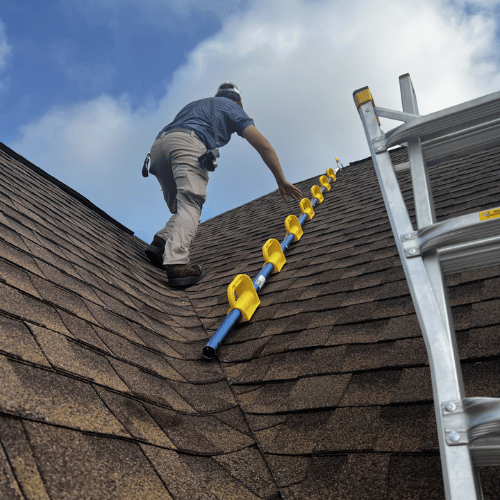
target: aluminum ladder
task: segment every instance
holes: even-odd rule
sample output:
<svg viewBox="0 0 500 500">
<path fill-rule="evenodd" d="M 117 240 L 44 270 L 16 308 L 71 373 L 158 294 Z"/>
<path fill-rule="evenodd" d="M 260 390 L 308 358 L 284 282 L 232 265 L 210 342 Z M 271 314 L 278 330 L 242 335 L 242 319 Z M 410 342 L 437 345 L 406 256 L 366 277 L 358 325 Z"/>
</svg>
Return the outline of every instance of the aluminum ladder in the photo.
<svg viewBox="0 0 500 500">
<path fill-rule="evenodd" d="M 368 87 L 356 90 L 353 95 L 364 129 L 397 246 L 425 342 L 430 366 L 445 493 L 447 500 L 478 500 L 483 498 L 477 466 L 500 465 L 500 398 L 483 398 L 465 397 L 462 375 L 445 275 L 500 263 L 500 208 L 461 216 L 437 223 L 428 170 L 428 166 L 442 159 L 460 156 L 500 145 L 500 91 L 495 93 L 424 116 L 419 115 L 416 98 L 410 76 L 406 74 L 399 77 L 403 112 L 376 107 Z M 417 225 L 414 229 L 387 149 L 396 145 L 406 145 L 408 149 L 408 165 L 411 175 Z M 404 123 L 385 133 L 380 128 L 379 116 Z"/>
</svg>

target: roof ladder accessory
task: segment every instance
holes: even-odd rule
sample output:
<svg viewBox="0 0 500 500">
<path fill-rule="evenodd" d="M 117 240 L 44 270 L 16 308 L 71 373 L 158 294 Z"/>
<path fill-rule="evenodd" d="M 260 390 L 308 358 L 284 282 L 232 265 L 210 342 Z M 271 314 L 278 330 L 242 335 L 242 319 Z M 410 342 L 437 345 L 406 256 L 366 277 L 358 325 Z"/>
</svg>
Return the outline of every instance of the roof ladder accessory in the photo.
<svg viewBox="0 0 500 500">
<path fill-rule="evenodd" d="M 287 231 L 287 234 L 292 234 L 294 237 L 294 241 L 299 241 L 303 234 L 303 230 L 298 218 L 294 215 L 289 215 L 285 220 L 285 227 Z"/>
<path fill-rule="evenodd" d="M 286 261 L 284 253 L 293 241 L 297 241 L 302 237 L 303 231 L 302 226 L 306 220 L 312 219 L 314 215 L 314 208 L 318 202 L 318 197 L 311 200 L 305 199 L 301 200 L 300 205 L 302 214 L 299 219 L 294 215 L 290 215 L 285 222 L 287 233 L 281 245 L 275 240 L 268 240 L 262 249 L 265 263 L 259 274 L 252 282 L 247 275 L 238 275 L 228 287 L 228 297 L 231 308 L 219 327 L 203 348 L 203 354 L 206 359 L 211 359 L 215 358 L 222 343 L 226 336 L 231 332 L 232 328 L 242 320 L 246 321 L 250 319 L 260 302 L 257 294 L 262 289 L 270 275 L 274 272 L 280 272 Z M 327 170 L 328 182 L 333 181 L 331 174 L 336 175 L 331 168 Z M 323 193 L 327 190 L 324 186 L 320 188 L 316 187 L 323 200 Z M 252 293 L 250 285 L 254 288 Z"/>
<path fill-rule="evenodd" d="M 275 273 L 279 273 L 286 262 L 286 258 L 279 242 L 275 239 L 269 239 L 264 245 L 262 249 L 265 262 L 267 264 L 271 263 L 273 265 L 273 269 Z"/>
<path fill-rule="evenodd" d="M 430 365 L 446 500 L 479 500 L 483 498 L 477 466 L 500 465 L 500 398 L 466 398 L 447 287 L 443 275 L 500 264 L 500 208 L 462 216 L 437 223 L 428 166 L 442 159 L 468 154 L 500 145 L 500 91 L 426 116 L 419 115 L 416 98 L 410 76 L 406 74 L 399 77 L 403 112 L 376 107 L 368 86 L 354 92 L 354 100 L 362 122 L 402 263 L 425 341 Z M 393 165 L 387 149 L 398 144 L 407 144 L 417 224 L 417 231 L 412 225 L 396 175 L 397 168 Z M 386 133 L 380 129 L 379 116 L 405 122 Z"/>
<path fill-rule="evenodd" d="M 319 180 L 320 180 L 320 184 L 324 187 L 325 187 L 326 191 L 330 191 L 331 187 L 330 182 L 329 184 L 328 178 L 324 175 L 322 176 L 321 176 Z"/>
<path fill-rule="evenodd" d="M 334 170 L 331 167 L 327 169 L 326 175 L 334 182 L 336 181 L 336 175 Z M 336 159 L 338 165 L 339 162 L 339 161 L 340 160 Z M 340 170 L 340 167 L 339 168 Z"/>
<path fill-rule="evenodd" d="M 233 280 L 228 287 L 227 292 L 228 299 L 231 309 L 227 312 L 229 313 L 233 310 L 238 310 L 242 315 L 243 321 L 249 321 L 260 303 L 260 300 L 250 277 L 243 274 L 238 274 Z"/>
<path fill-rule="evenodd" d="M 307 215 L 307 219 L 310 220 L 314 217 L 315 213 L 310 200 L 307 198 L 303 198 L 300 203 L 301 213 Z"/>
<path fill-rule="evenodd" d="M 317 202 L 321 204 L 323 202 L 324 198 L 322 189 L 319 186 L 315 185 L 311 187 L 311 193 L 313 197 L 314 198 L 318 200 Z"/>
</svg>

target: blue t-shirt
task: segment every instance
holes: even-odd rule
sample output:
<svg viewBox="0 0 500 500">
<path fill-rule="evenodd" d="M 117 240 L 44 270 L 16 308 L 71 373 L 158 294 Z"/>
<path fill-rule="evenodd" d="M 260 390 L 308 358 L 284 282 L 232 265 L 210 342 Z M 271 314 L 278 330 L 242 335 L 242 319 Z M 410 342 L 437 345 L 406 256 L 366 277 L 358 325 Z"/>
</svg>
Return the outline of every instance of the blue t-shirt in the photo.
<svg viewBox="0 0 500 500">
<path fill-rule="evenodd" d="M 208 150 L 216 148 L 211 109 L 211 98 L 205 98 L 188 104 L 179 112 L 173 121 L 162 129 L 156 138 L 158 138 L 165 132 L 179 128 L 193 130 Z M 253 125 L 254 122 L 239 105 L 230 99 L 225 97 L 214 97 L 215 112 L 217 127 L 218 140 L 221 147 L 227 144 L 234 132 L 241 136 L 243 132 L 249 125 Z"/>
</svg>

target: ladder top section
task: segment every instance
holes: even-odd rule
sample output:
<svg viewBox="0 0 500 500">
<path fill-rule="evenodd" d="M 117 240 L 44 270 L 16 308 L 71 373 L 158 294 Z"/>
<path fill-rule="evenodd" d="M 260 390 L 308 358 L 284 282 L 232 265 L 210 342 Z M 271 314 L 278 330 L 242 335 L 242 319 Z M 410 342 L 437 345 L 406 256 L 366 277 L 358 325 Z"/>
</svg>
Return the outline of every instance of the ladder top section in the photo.
<svg viewBox="0 0 500 500">
<path fill-rule="evenodd" d="M 375 106 L 373 97 L 368 87 L 363 87 L 353 93 L 355 103 L 358 109 L 365 104 L 364 111 L 373 110 L 377 118 L 382 117 L 406 122 L 371 141 L 376 154 L 387 151 L 392 146 L 403 145 L 409 140 L 420 139 L 424 158 L 428 164 L 434 163 L 445 157 L 451 158 L 468 154 L 500 145 L 500 91 L 423 116 L 418 114 L 387 109 Z M 410 80 L 410 86 L 416 111 L 416 100 Z M 409 75 L 404 75 L 399 79 L 408 80 Z"/>
</svg>

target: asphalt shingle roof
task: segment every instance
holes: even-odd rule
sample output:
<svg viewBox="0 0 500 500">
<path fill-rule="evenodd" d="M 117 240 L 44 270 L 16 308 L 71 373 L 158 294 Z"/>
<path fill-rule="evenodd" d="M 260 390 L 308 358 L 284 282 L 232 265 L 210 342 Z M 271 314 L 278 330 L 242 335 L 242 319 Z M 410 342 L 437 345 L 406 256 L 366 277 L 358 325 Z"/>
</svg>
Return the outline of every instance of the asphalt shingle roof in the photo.
<svg viewBox="0 0 500 500">
<path fill-rule="evenodd" d="M 291 245 L 283 271 L 271 277 L 260 294 L 261 302 L 251 321 L 237 326 L 221 348 L 218 360 L 204 361 L 201 349 L 228 312 L 226 287 L 239 272 L 255 278 L 263 263 L 261 248 L 268 238 L 284 239 L 286 215 L 300 213 L 296 202 L 284 204 L 275 192 L 202 223 L 192 247 L 192 260 L 207 267 L 206 279 L 186 291 L 169 289 L 163 272 L 152 267 L 144 258 L 145 243 L 82 197 L 1 144 L 0 155 L 0 497 L 7 499 L 118 498 L 177 499 L 442 499 L 443 491 L 429 368 L 425 348 L 370 158 L 358 161 L 343 169 L 312 220 L 305 223 L 303 239 Z M 467 396 L 500 396 L 500 266 L 448 276 Z M 466 213 L 500 206 L 500 147 L 430 167 L 439 220 Z M 485 499 L 495 499 L 500 485 L 496 467 L 482 470 Z M 403 172 L 397 175 L 412 213 L 409 173 Z M 391 152 L 395 164 L 406 162 L 405 149 Z M 306 194 L 316 178 L 297 183 Z"/>
</svg>

